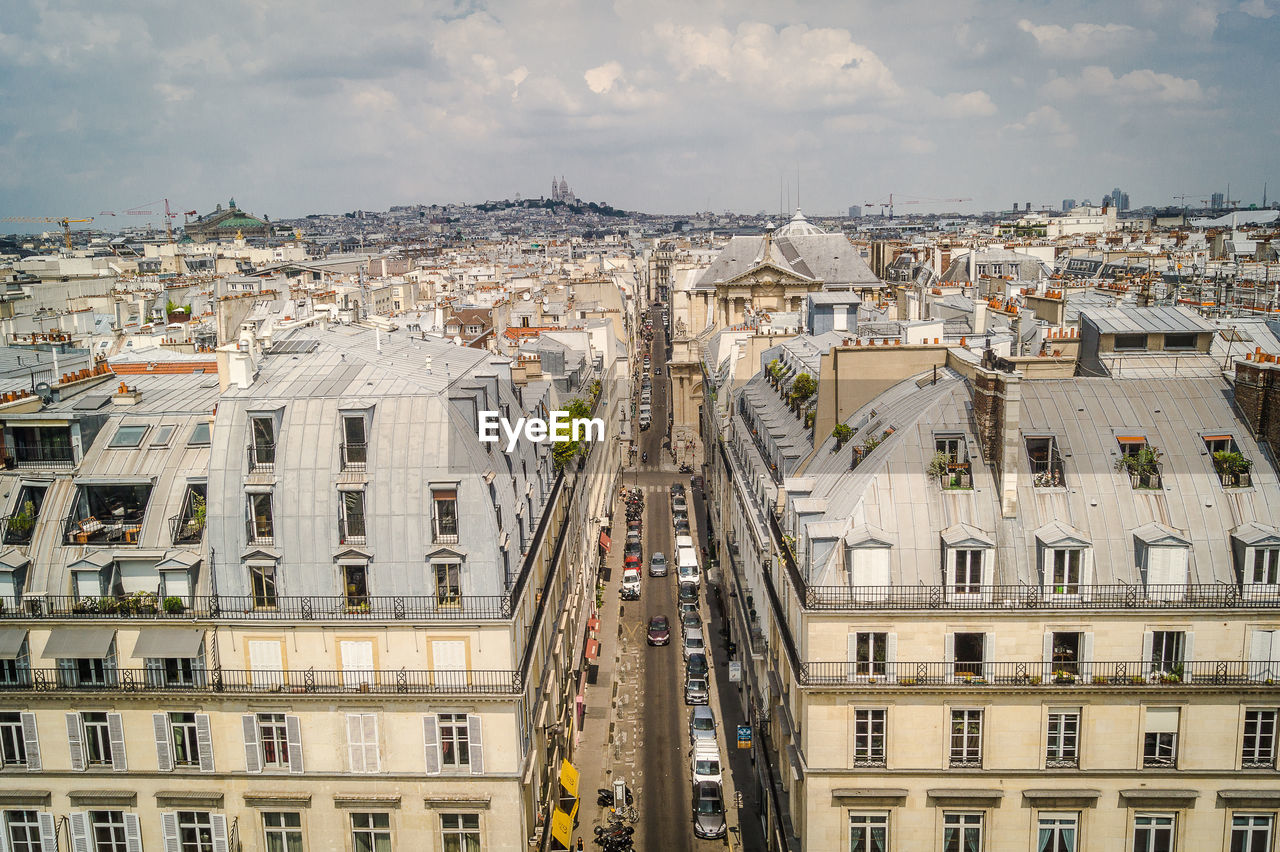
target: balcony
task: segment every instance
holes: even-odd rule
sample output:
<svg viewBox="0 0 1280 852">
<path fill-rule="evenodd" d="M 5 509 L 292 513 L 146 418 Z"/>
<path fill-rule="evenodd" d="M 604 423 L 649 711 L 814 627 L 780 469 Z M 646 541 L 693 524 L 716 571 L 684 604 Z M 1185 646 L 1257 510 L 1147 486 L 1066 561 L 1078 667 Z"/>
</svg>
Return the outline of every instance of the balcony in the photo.
<svg viewBox="0 0 1280 852">
<path fill-rule="evenodd" d="M 1178 687 L 1208 688 L 1237 687 L 1280 687 L 1280 662 L 1229 661 L 1199 661 L 1183 663 L 1177 673 L 1153 671 L 1150 661 L 1080 662 L 1066 666 L 1038 661 L 962 663 L 946 661 L 876 663 L 875 674 L 870 674 L 867 663 L 813 661 L 802 664 L 798 679 L 801 686 L 867 688 L 888 687 L 938 687 L 976 689 L 989 686 L 1063 689 Z"/>
<path fill-rule="evenodd" d="M 248 455 L 248 469 L 250 473 L 274 473 L 275 453 L 275 444 L 271 443 L 251 444 L 247 449 Z"/>
<path fill-rule="evenodd" d="M 27 545 L 31 543 L 36 520 L 26 515 L 18 515 L 10 516 L 0 519 L 0 529 L 3 529 L 3 534 L 0 538 L 5 545 Z"/>
<path fill-rule="evenodd" d="M 346 471 L 365 471 L 367 462 L 367 443 L 344 443 L 340 445 L 341 459 L 341 470 Z"/>
<path fill-rule="evenodd" d="M 92 516 L 81 518 L 72 516 L 66 519 L 64 526 L 64 543 L 81 545 L 110 543 L 130 545 L 138 544 L 142 524 L 141 519 L 119 518 L 105 523 Z"/>
<path fill-rule="evenodd" d="M 171 533 L 171 540 L 174 545 L 187 544 L 199 544 L 202 538 L 205 524 L 189 517 L 179 516 L 172 516 L 168 521 Z"/>
<path fill-rule="evenodd" d="M 1280 587 L 1272 585 L 1184 584 L 1160 585 L 1072 585 L 1070 594 L 1057 593 L 1046 587 L 1023 585 L 989 585 L 968 587 L 966 594 L 958 594 L 953 586 L 806 586 L 799 580 L 798 588 L 803 589 L 806 608 L 811 610 L 916 609 L 974 610 L 979 609 L 1085 609 L 1089 610 L 1128 609 L 1218 609 L 1240 607 L 1280 608 Z M 784 547 L 782 554 L 789 570 L 794 566 L 789 554 Z"/>
<path fill-rule="evenodd" d="M 400 670 L 210 670 L 189 682 L 164 682 L 146 669 L 117 669 L 101 682 L 68 681 L 56 668 L 29 669 L 18 683 L 0 683 L 0 692 L 22 691 L 84 693 L 130 692 L 141 693 L 210 693 L 260 695 L 337 695 L 350 693 L 447 695 L 519 695 L 523 693 L 523 676 L 517 670 L 462 670 L 456 671 Z"/>
<path fill-rule="evenodd" d="M 433 596 L 361 596 L 362 603 L 353 607 L 348 596 L 276 596 L 272 607 L 257 606 L 253 595 L 235 596 L 200 596 L 169 603 L 170 598 L 153 603 L 138 597 L 122 596 L 85 597 L 67 596 L 29 596 L 23 597 L 20 607 L 6 607 L 0 611 L 0 621 L 10 618 L 116 619 L 120 618 L 181 619 L 211 618 L 267 620 L 326 620 L 330 619 L 389 620 L 450 620 L 509 619 L 513 611 L 509 595 L 439 597 Z"/>
<path fill-rule="evenodd" d="M 1050 458 L 1041 460 L 1032 459 L 1030 463 L 1032 475 L 1033 486 L 1039 488 L 1066 487 L 1064 463 L 1054 449 Z"/>
<path fill-rule="evenodd" d="M 5 458 L 18 468 L 27 469 L 70 468 L 75 466 L 74 450 L 71 446 L 15 443 L 4 447 Z"/>
</svg>

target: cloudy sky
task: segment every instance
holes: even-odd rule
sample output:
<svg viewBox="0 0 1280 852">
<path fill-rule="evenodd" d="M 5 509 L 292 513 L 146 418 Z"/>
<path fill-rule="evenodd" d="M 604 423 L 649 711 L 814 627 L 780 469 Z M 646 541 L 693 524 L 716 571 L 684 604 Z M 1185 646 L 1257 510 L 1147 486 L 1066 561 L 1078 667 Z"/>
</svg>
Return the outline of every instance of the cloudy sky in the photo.
<svg viewBox="0 0 1280 852">
<path fill-rule="evenodd" d="M 244 209 L 274 218 L 411 204 L 547 195 L 552 176 L 564 174 L 580 197 L 651 212 L 779 210 L 784 182 L 807 210 L 823 214 L 888 197 L 919 202 L 897 210 L 1008 208 L 1013 201 L 1058 205 L 1064 196 L 1097 201 L 1116 184 L 1129 192 L 1134 206 L 1226 190 L 1246 204 L 1280 194 L 1280 0 L 1139 0 L 1058 3 L 1005 0 L 772 2 L 677 0 L 523 0 L 519 2 L 288 2 L 284 0 L 191 3 L 6 0 L 0 22 L 0 215 L 99 215 L 98 225 L 146 220 L 103 217 L 168 196 L 176 210 L 208 210 L 233 195 Z M 954 196 L 974 199 L 963 204 L 928 202 Z"/>
</svg>

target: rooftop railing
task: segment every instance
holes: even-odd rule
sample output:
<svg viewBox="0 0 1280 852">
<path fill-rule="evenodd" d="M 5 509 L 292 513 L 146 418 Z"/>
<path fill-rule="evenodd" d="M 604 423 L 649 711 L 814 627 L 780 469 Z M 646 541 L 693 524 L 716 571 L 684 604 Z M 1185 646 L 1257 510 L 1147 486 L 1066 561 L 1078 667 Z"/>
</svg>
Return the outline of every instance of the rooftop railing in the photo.
<svg viewBox="0 0 1280 852">
<path fill-rule="evenodd" d="M 73 467 L 75 463 L 74 451 L 71 446 L 62 446 L 32 445 L 16 443 L 5 446 L 4 454 L 7 459 L 11 459 L 17 468 L 56 468 Z"/>
<path fill-rule="evenodd" d="M 197 544 L 201 541 L 204 529 L 204 523 L 198 521 L 193 518 L 184 516 L 173 516 L 168 519 L 171 535 L 171 540 L 174 545 L 185 544 Z"/>
<path fill-rule="evenodd" d="M 1091 687 L 1185 687 L 1208 688 L 1235 687 L 1280 687 L 1280 661 L 1232 661 L 1186 661 L 1166 671 L 1157 668 L 1149 661 L 1040 662 L 978 662 L 966 663 L 942 661 L 912 662 L 879 662 L 811 661 L 802 663 L 798 679 L 801 685 L 856 688 L 938 686 L 951 688 L 1012 687 L 1086 688 Z"/>
<path fill-rule="evenodd" d="M 146 669 L 114 669 L 109 677 L 93 682 L 70 678 L 55 668 L 23 669 L 23 676 L 14 682 L 0 682 L 0 691 L 219 693 L 267 695 L 343 694 L 358 693 L 389 694 L 462 694 L 517 695 L 523 692 L 523 678 L 517 670 L 462 670 L 444 671 L 399 669 L 395 670 L 211 670 L 187 682 L 167 682 Z"/>
<path fill-rule="evenodd" d="M 263 599 L 250 595 L 235 596 L 219 595 L 189 598 L 172 596 L 150 602 L 135 596 L 25 596 L 17 605 L 0 608 L 0 618 L 132 618 L 185 619 L 212 618 L 270 620 L 355 619 L 378 620 L 439 620 L 506 619 L 512 616 L 512 598 L 508 595 L 474 596 L 364 596 L 354 599 L 344 595 L 322 596 L 276 596 L 269 598 L 271 606 L 262 606 Z"/>
<path fill-rule="evenodd" d="M 806 608 L 820 610 L 903 609 L 943 609 L 954 610 L 977 609 L 1131 609 L 1280 607 L 1280 585 L 1212 584 L 1132 585 L 1092 585 L 1074 584 L 1054 586 L 1008 585 L 973 586 L 961 591 L 952 586 L 804 586 Z M 791 563 L 790 554 L 783 548 L 784 561 Z"/>
</svg>

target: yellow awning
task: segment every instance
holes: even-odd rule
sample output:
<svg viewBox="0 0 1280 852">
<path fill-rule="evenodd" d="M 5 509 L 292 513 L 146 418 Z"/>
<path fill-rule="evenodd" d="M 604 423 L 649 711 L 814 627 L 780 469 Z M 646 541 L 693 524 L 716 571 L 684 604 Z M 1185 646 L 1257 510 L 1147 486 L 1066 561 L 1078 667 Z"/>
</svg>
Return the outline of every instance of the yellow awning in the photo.
<svg viewBox="0 0 1280 852">
<path fill-rule="evenodd" d="M 579 797 L 578 789 L 580 772 L 566 759 L 562 761 L 560 776 L 560 782 L 562 787 L 575 799 Z"/>
</svg>

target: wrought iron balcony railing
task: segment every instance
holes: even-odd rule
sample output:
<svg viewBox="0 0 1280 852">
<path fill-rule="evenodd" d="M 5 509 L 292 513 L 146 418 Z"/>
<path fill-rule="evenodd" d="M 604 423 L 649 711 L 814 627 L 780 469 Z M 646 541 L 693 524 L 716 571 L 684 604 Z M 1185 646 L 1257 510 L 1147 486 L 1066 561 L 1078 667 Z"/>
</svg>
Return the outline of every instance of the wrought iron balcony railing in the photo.
<svg viewBox="0 0 1280 852">
<path fill-rule="evenodd" d="M 24 669 L 24 676 L 13 683 L 0 682 L 0 692 L 7 691 L 217 693 L 252 694 L 260 695 L 285 694 L 289 695 L 366 693 L 387 694 L 464 694 L 517 695 L 523 693 L 523 677 L 517 670 L 279 670 L 210 670 L 184 682 L 169 681 L 152 670 L 133 668 L 112 670 L 111 676 L 92 682 L 71 678 L 56 668 Z"/>
<path fill-rule="evenodd" d="M 973 689 L 988 687 L 1062 688 L 1173 687 L 1217 688 L 1230 687 L 1280 687 L 1280 661 L 1234 661 L 1187 661 L 1168 671 L 1156 670 L 1150 661 L 1013 662 L 895 661 L 878 662 L 812 661 L 803 663 L 799 675 L 800 685 L 865 689 L 888 687 L 939 687 Z"/>
<path fill-rule="evenodd" d="M 1280 607 L 1280 585 L 1201 584 L 1138 585 L 1134 584 L 1097 585 L 1068 584 L 1054 586 L 1004 585 L 956 587 L 948 585 L 876 586 L 804 586 L 806 608 L 821 610 L 910 609 L 1129 609 Z M 782 556 L 790 567 L 791 555 L 783 548 Z"/>
<path fill-rule="evenodd" d="M 357 600 L 344 595 L 320 596 L 273 596 L 273 606 L 261 606 L 262 600 L 252 595 L 145 598 L 141 596 L 29 596 L 22 597 L 17 606 L 0 607 L 0 620 L 8 618 L 133 618 L 188 619 L 210 618 L 280 620 L 366 619 L 371 620 L 442 620 L 507 619 L 513 614 L 510 595 L 470 596 L 360 596 Z"/>
</svg>

